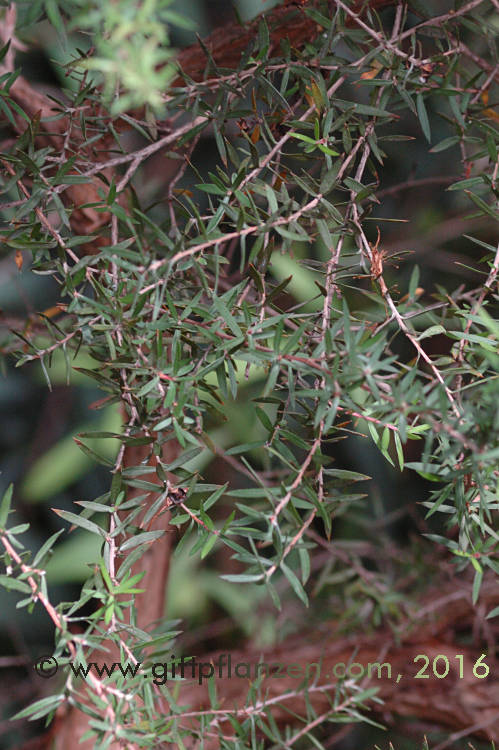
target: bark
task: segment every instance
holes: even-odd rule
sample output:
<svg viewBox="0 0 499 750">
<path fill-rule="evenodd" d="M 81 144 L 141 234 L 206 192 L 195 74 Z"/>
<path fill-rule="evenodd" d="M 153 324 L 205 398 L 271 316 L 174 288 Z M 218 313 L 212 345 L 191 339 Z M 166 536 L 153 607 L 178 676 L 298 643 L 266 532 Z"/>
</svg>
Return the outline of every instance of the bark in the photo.
<svg viewBox="0 0 499 750">
<path fill-rule="evenodd" d="M 320 677 L 308 692 L 307 699 L 318 716 L 330 712 L 337 678 L 334 674 L 335 665 L 353 662 L 364 666 L 378 662 L 391 664 L 391 677 L 387 677 L 387 669 L 382 670 L 383 679 L 378 679 L 376 669 L 360 683 L 365 687 L 376 687 L 383 704 L 370 704 L 373 718 L 381 722 L 394 717 L 410 717 L 488 740 L 499 741 L 499 666 L 494 653 L 499 627 L 492 628 L 480 615 L 471 600 L 471 582 L 453 580 L 445 586 L 431 589 L 421 601 L 419 608 L 395 632 L 382 628 L 371 635 L 359 632 L 346 637 L 338 633 L 333 621 L 321 628 L 301 633 L 270 649 L 261 651 L 249 650 L 231 651 L 232 677 L 227 678 L 226 658 L 220 675 L 218 665 L 222 652 L 208 654 L 195 659 L 205 664 L 205 675 L 209 672 L 208 665 L 213 663 L 219 709 L 225 709 L 241 721 L 247 716 L 263 710 L 262 703 L 271 705 L 273 719 L 279 724 L 294 722 L 296 716 L 307 716 L 305 693 L 299 686 L 309 665 L 320 663 Z M 193 712 L 207 710 L 210 704 L 207 678 L 200 686 L 198 670 L 192 681 L 190 668 L 186 666 L 187 685 L 181 690 L 179 702 Z M 246 666 L 240 668 L 241 677 L 235 677 L 235 664 L 250 665 L 252 676 L 259 661 L 269 665 L 279 663 L 280 669 L 262 681 L 259 704 L 247 703 L 248 679 L 244 678 Z M 212 722 L 211 730 L 204 735 L 211 740 L 204 750 L 220 748 L 220 736 L 233 737 L 234 729 L 225 716 Z M 485 612 L 499 603 L 497 585 L 492 579 L 483 586 L 480 602 Z M 432 672 L 432 661 L 439 655 L 447 657 L 450 667 L 447 676 L 439 679 Z M 467 630 L 483 630 L 472 645 L 461 645 L 457 634 Z M 483 679 L 474 675 L 473 668 L 481 653 L 491 672 Z M 424 659 L 414 660 L 421 653 L 429 658 L 429 667 L 423 673 L 429 677 L 414 677 L 424 665 Z M 445 668 L 444 659 L 436 661 L 436 671 L 442 675 Z M 455 655 L 462 655 L 463 677 L 459 673 L 459 661 Z M 310 666 L 311 685 L 318 668 Z M 296 733 L 307 723 L 297 722 Z M 342 667 L 337 667 L 337 675 L 341 676 Z M 477 674 L 484 674 L 477 666 Z"/>
<path fill-rule="evenodd" d="M 155 519 L 148 530 L 165 530 L 165 534 L 154 542 L 142 557 L 132 568 L 132 576 L 145 570 L 145 575 L 140 584 L 140 588 L 144 589 L 144 594 L 135 594 L 136 610 L 136 624 L 139 629 L 147 631 L 164 617 L 166 587 L 172 543 L 175 534 L 168 532 L 170 513 L 167 511 Z M 47 739 L 45 747 L 51 750 L 67 750 L 75 745 L 82 750 L 92 750 L 95 744 L 93 740 L 79 741 L 88 728 L 89 716 L 74 706 L 57 713 Z M 120 655 L 114 643 L 104 641 L 103 646 L 108 649 L 106 653 L 99 651 L 93 653 L 89 659 L 101 665 L 120 661 Z M 124 460 L 124 467 L 140 465 L 147 457 L 148 451 L 146 447 L 132 447 L 125 451 Z M 182 449 L 176 441 L 171 441 L 166 444 L 162 458 L 167 463 L 171 463 L 180 453 Z M 140 526 L 143 517 L 149 507 L 156 499 L 156 494 L 150 493 L 143 503 L 143 510 L 136 520 L 136 524 Z M 144 492 L 140 490 L 132 490 L 128 495 L 128 499 Z M 112 743 L 109 750 L 118 750 L 121 745 Z M 144 474 L 142 480 L 151 481 L 151 474 Z M 176 479 L 171 475 L 169 478 L 173 483 Z M 105 629 L 106 625 L 100 624 Z"/>
<path fill-rule="evenodd" d="M 325 30 L 305 13 L 305 5 L 314 6 L 314 2 L 304 1 L 292 2 L 288 0 L 264 15 L 269 28 L 270 45 L 269 55 L 278 54 L 281 40 L 288 39 L 292 48 L 299 50 Z M 243 26 L 237 22 L 232 21 L 217 29 L 203 42 L 217 68 L 237 69 L 242 54 L 258 35 L 258 27 L 262 19 L 258 16 L 255 20 Z M 202 46 L 198 44 L 182 50 L 178 57 L 178 63 L 183 73 L 197 81 L 203 79 L 209 60 Z M 396 4 L 395 0 L 371 0 L 367 3 L 363 0 L 358 0 L 353 3 L 352 10 L 359 12 L 368 6 L 374 10 Z M 352 25 L 351 19 L 347 18 L 346 25 Z M 211 69 L 211 77 L 217 74 Z M 182 85 L 180 78 L 175 83 Z M 333 11 L 334 3 L 329 3 Z"/>
</svg>

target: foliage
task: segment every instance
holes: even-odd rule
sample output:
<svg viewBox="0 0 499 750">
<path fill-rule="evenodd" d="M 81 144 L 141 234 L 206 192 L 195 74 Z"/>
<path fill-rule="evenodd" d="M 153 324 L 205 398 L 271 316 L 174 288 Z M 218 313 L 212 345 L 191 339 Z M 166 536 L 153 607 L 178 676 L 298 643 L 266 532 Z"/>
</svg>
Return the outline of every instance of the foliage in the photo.
<svg viewBox="0 0 499 750">
<path fill-rule="evenodd" d="M 162 94 L 175 72 L 175 67 L 170 63 L 173 53 L 169 43 L 169 24 L 191 29 L 193 24 L 170 8 L 174 0 L 148 0 L 138 3 L 133 0 L 122 0 L 118 3 L 104 3 L 75 0 L 60 2 L 56 0 L 39 0 L 34 2 L 19 3 L 21 25 L 29 26 L 46 17 L 58 33 L 62 43 L 68 49 L 67 32 L 77 32 L 80 36 L 80 46 L 86 50 L 87 55 L 79 51 L 74 60 L 68 59 L 66 65 L 70 69 L 74 66 L 99 73 L 104 78 L 104 85 L 101 95 L 114 114 L 135 106 L 147 105 L 157 111 L 162 111 Z"/>
<path fill-rule="evenodd" d="M 371 9 L 362 16 L 342 1 L 303 4 L 289 11 L 313 20 L 321 32 L 298 50 L 263 18 L 236 71 L 223 67 L 206 51 L 206 75 L 200 80 L 174 72 L 166 24 L 179 22 L 167 2 L 39 2 L 20 8 L 18 33 L 45 15 L 61 35 L 77 30 L 92 34 L 94 48 L 66 62 L 71 83 L 50 118 L 64 124 L 60 148 L 43 138 L 43 122 L 20 109 L 14 93 L 16 74 L 3 73 L 0 105 L 8 124 L 25 123 L 13 147 L 2 156 L 5 246 L 59 284 L 62 316 L 43 315 L 43 329 L 17 334 L 18 365 L 39 360 L 50 383 L 51 359 L 62 351 L 69 375 L 77 352 L 91 358 L 93 366 L 79 369 L 102 389 L 104 407 L 120 403 L 124 417 L 122 431 L 81 432 L 78 448 L 111 470 L 110 489 L 77 512 L 59 511 L 60 518 L 97 536 L 103 552 L 78 601 L 51 606 L 43 571 L 58 534 L 49 538 L 30 563 L 6 493 L 0 512 L 6 571 L 1 583 L 25 595 L 19 606 L 44 605 L 56 626 L 55 657 L 83 662 L 105 637 L 132 659 L 143 661 L 147 648 L 170 649 L 177 630 L 170 622 L 151 634 L 134 625 L 134 601 L 141 579 L 130 570 L 164 533 L 147 527 L 171 497 L 173 474 L 188 497 L 169 522 L 198 536 L 190 554 L 203 558 L 225 545 L 239 571 L 221 574 L 231 584 L 262 587 L 278 609 L 291 591 L 304 606 L 313 605 L 310 582 L 319 543 L 334 542 L 337 525 L 363 511 L 364 496 L 355 486 L 369 477 L 336 465 L 332 455 L 338 443 L 354 433 L 374 442 L 383 458 L 399 470 L 410 469 L 435 485 L 424 506 L 446 522 L 431 541 L 446 548 L 458 571 L 473 569 L 473 603 L 478 602 L 485 570 L 497 575 L 498 327 L 490 306 L 497 301 L 498 249 L 479 237 L 467 237 L 483 250 L 482 282 L 476 289 L 438 287 L 430 297 L 421 287 L 418 265 L 397 285 L 382 243 L 385 225 L 406 217 L 385 215 L 380 197 L 393 143 L 406 143 L 408 159 L 414 137 L 406 134 L 410 115 L 435 153 L 461 154 L 461 172 L 442 189 L 470 216 L 497 222 L 497 117 L 487 104 L 496 75 L 481 51 L 493 44 L 493 4 L 483 0 L 460 5 L 436 18 L 420 17 L 419 3 L 391 14 Z M 199 715 L 199 726 L 186 730 L 173 690 L 159 690 L 170 709 L 165 715 L 151 681 L 141 676 L 94 681 L 86 708 L 97 747 L 106 747 L 110 737 L 145 748 L 204 732 L 214 717 Z M 290 747 L 302 737 L 311 738 L 317 717 L 310 703 L 302 724 L 278 729 L 268 708 L 231 721 L 234 737 L 225 747 L 257 747 L 256 728 L 276 745 Z M 367 720 L 366 706 L 375 694 L 347 681 L 340 683 L 325 722 Z M 136 185 L 146 161 L 155 155 L 179 165 L 166 193 L 145 201 Z M 255 409 L 252 429 L 234 445 L 216 445 L 216 431 L 249 397 Z M 29 717 L 52 716 L 61 703 L 86 705 L 70 675 L 61 690 L 24 710 Z M 203 481 L 203 459 L 218 454 L 233 467 L 237 481 L 218 485 Z M 95 222 L 93 231 L 75 230 L 76 187 Z M 397 618 L 397 595 L 388 592 L 370 616 Z M 211 137 L 218 151 L 208 171 L 198 168 L 199 147 Z M 125 465 L 126 450 L 145 446 L 149 464 Z M 96 447 L 111 438 L 121 446 L 115 456 Z M 408 441 L 419 442 L 418 460 L 405 460 Z M 352 561 L 348 556 L 336 566 L 336 575 L 348 577 Z M 229 499 L 234 511 L 221 519 L 215 508 Z M 91 69 L 105 73 L 104 89 L 87 76 Z M 175 458 L 165 461 L 164 450 L 173 444 L 181 446 Z M 85 632 L 76 638 L 69 625 L 77 619 Z M 254 683 L 249 702 L 265 699 Z M 137 524 L 146 496 L 155 498 Z M 93 615 L 78 614 L 92 600 Z M 439 354 L 427 353 L 438 336 Z"/>
</svg>

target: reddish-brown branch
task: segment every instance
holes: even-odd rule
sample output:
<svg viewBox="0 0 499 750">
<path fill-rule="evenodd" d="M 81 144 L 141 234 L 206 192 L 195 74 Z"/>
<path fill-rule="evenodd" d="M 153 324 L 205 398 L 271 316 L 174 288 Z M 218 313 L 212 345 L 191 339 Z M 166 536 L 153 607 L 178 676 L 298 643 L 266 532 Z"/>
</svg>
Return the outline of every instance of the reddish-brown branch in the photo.
<svg viewBox="0 0 499 750">
<path fill-rule="evenodd" d="M 297 3 L 288 1 L 267 13 L 265 19 L 269 29 L 270 48 L 268 54 L 275 54 L 279 49 L 281 40 L 288 39 L 292 47 L 298 50 L 325 30 L 306 14 L 304 7 Z M 203 42 L 218 68 L 237 69 L 242 54 L 251 42 L 258 37 L 258 27 L 262 17 L 257 17 L 253 22 L 243 26 L 237 22 L 231 22 L 217 29 Z M 184 74 L 197 81 L 202 80 L 206 68 L 209 61 L 204 50 L 199 43 L 182 51 L 178 57 L 179 65 Z M 358 0 L 353 4 L 352 11 L 358 12 L 367 5 L 376 10 L 386 6 L 395 4 L 395 0 L 372 0 L 368 3 Z M 315 2 L 308 2 L 304 4 L 314 6 Z M 181 79 L 177 79 L 176 84 L 181 84 Z M 332 10 L 335 4 L 331 2 Z"/>
<path fill-rule="evenodd" d="M 232 678 L 227 678 L 227 653 L 223 658 L 220 678 L 218 665 L 223 651 L 197 657 L 196 662 L 215 665 L 214 673 L 220 709 L 214 713 L 213 733 L 210 750 L 220 747 L 216 734 L 232 735 L 233 729 L 227 718 L 229 713 L 242 720 L 251 714 L 263 712 L 265 706 L 272 706 L 272 715 L 277 723 L 289 722 L 294 714 L 307 715 L 304 691 L 298 688 L 308 666 L 320 662 L 320 679 L 313 683 L 318 668 L 308 667 L 312 682 L 307 697 L 317 714 L 329 711 L 336 681 L 333 672 L 335 665 L 352 661 L 365 667 L 376 662 L 391 664 L 392 678 L 378 679 L 377 674 L 366 682 L 366 687 L 377 687 L 383 704 L 371 704 L 376 718 L 381 719 L 389 712 L 402 717 L 414 717 L 462 732 L 471 729 L 474 736 L 499 741 L 499 676 L 494 653 L 487 653 L 484 659 L 491 671 L 485 680 L 474 675 L 473 667 L 486 648 L 481 645 L 464 646 L 456 642 L 456 631 L 473 627 L 477 614 L 471 601 L 470 583 L 451 581 L 448 585 L 428 592 L 419 609 L 398 630 L 398 636 L 388 630 L 379 630 L 371 635 L 360 632 L 346 637 L 338 633 L 334 624 L 325 625 L 323 630 L 304 633 L 268 650 L 231 652 Z M 264 677 L 261 687 L 262 699 L 251 705 L 247 704 L 248 680 L 235 677 L 235 664 L 249 664 L 253 675 L 259 661 L 268 665 L 278 663 L 283 666 L 279 676 Z M 180 702 L 189 704 L 188 725 L 195 726 L 201 712 L 209 710 L 208 679 L 200 685 L 197 671 L 194 680 L 189 679 L 181 692 Z M 485 608 L 497 606 L 498 595 L 494 581 L 489 581 L 481 590 Z M 432 674 L 432 660 L 439 655 L 446 657 L 450 666 L 448 675 L 440 680 Z M 415 675 L 424 664 L 423 660 L 413 661 L 419 653 L 429 656 L 429 678 L 416 679 Z M 299 665 L 302 671 L 296 670 L 289 676 L 286 669 L 291 665 Z M 463 677 L 459 676 L 459 654 L 463 656 Z M 445 660 L 439 660 L 436 667 L 438 672 Z M 190 672 L 186 662 L 185 675 L 190 678 Z"/>
<path fill-rule="evenodd" d="M 147 631 L 163 618 L 170 557 L 173 535 L 167 531 L 170 514 L 166 512 L 154 518 L 149 530 L 165 530 L 165 534 L 154 542 L 145 553 L 131 569 L 131 575 L 146 572 L 139 586 L 145 593 L 135 594 L 136 619 L 135 624 L 139 629 Z M 78 744 L 80 738 L 88 729 L 88 716 L 74 706 L 68 709 L 64 708 L 57 714 L 47 738 L 46 748 L 52 750 L 67 750 L 74 745 L 83 750 L 90 750 L 95 746 L 92 740 Z M 114 642 L 104 641 L 103 646 L 109 650 L 94 652 L 89 659 L 101 665 L 120 661 L 120 654 Z M 125 468 L 140 465 L 148 456 L 148 446 L 127 447 L 124 454 L 123 463 Z M 170 464 L 179 454 L 181 449 L 177 441 L 170 441 L 164 446 L 162 461 Z M 140 527 L 143 517 L 156 497 L 152 492 L 143 502 L 143 509 L 140 515 L 134 520 Z M 143 492 L 134 490 L 128 494 L 130 498 Z M 145 474 L 142 479 L 150 481 L 150 474 Z M 118 750 L 119 745 L 111 745 L 112 750 Z"/>
</svg>

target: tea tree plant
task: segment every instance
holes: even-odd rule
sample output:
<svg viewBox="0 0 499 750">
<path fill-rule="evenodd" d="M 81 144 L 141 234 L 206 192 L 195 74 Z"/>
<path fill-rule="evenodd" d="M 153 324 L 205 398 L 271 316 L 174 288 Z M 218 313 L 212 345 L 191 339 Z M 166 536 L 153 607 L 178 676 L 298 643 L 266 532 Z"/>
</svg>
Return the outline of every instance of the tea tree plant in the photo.
<svg viewBox="0 0 499 750">
<path fill-rule="evenodd" d="M 82 737 L 87 747 L 195 747 L 204 737 L 205 747 L 322 747 L 336 724 L 370 721 L 386 709 L 498 740 L 497 720 L 483 702 L 468 700 L 482 677 L 498 682 L 476 666 L 485 652 L 466 644 L 453 649 L 475 667 L 474 680 L 463 674 L 450 715 L 429 699 L 410 702 L 422 683 L 398 692 L 385 683 L 353 678 L 273 681 L 265 675 L 230 689 L 228 680 L 156 680 L 151 664 L 169 661 L 180 628 L 163 613 L 169 558 L 195 539 L 191 551 L 204 565 L 215 558 L 221 579 L 290 619 L 305 636 L 277 642 L 265 661 L 381 662 L 384 648 L 402 671 L 412 657 L 403 640 L 416 631 L 426 646 L 425 612 L 441 612 L 434 639 L 449 626 L 445 589 L 441 597 L 420 586 L 452 564 L 469 588 L 454 596 L 455 618 L 472 619 L 475 605 L 489 616 L 489 648 L 496 630 L 498 403 L 497 245 L 490 238 L 497 219 L 497 63 L 494 45 L 497 5 L 487 0 L 422 7 L 420 3 L 288 2 L 245 26 L 233 23 L 176 56 L 169 47 L 168 24 L 184 23 L 166 2 L 52 2 L 11 5 L 5 12 L 1 106 L 5 141 L 1 162 L 5 251 L 34 273 L 51 276 L 60 289 L 59 307 L 14 330 L 2 348 L 21 365 L 38 361 L 50 386 L 52 360 L 62 353 L 69 378 L 74 368 L 95 381 L 104 394 L 97 408 L 119 404 L 123 430 L 76 435 L 80 449 L 109 469 L 108 491 L 57 512 L 62 520 L 97 535 L 102 552 L 77 601 L 52 604 L 43 569 L 63 527 L 31 559 L 7 491 L 0 512 L 5 569 L 0 582 L 25 596 L 19 607 L 44 606 L 55 627 L 54 655 L 66 674 L 55 694 L 43 696 L 18 716 L 55 718 L 54 747 Z M 429 480 L 433 488 L 423 500 L 427 519 L 443 518 L 419 542 L 398 552 L 344 533 L 368 516 L 369 497 L 356 486 L 369 477 L 342 462 L 341 445 L 350 435 L 376 446 L 381 461 Z M 474 283 L 420 286 L 420 269 L 403 244 L 388 253 L 385 240 L 393 223 L 407 221 L 393 197 L 423 185 L 470 221 L 482 217 L 478 232 L 461 231 L 467 247 L 481 248 Z M 14 53 L 46 18 L 67 47 L 61 96 L 41 94 L 15 67 Z M 442 175 L 411 176 L 415 141 L 419 153 L 452 154 L 452 167 Z M 85 680 L 77 680 L 67 664 L 121 663 L 142 667 L 135 675 L 89 671 Z M 321 620 L 333 622 L 337 649 L 313 641 Z M 227 482 L 210 482 L 204 477 L 213 457 L 227 466 Z M 114 460 L 95 449 L 96 441 L 113 439 L 119 444 Z M 239 438 L 219 428 L 225 421 L 247 420 Z M 405 173 L 397 184 L 389 178 L 394 152 Z M 151 163 L 159 172 L 155 187 L 147 183 Z M 83 52 L 74 34 L 91 34 Z M 357 633 L 357 656 L 345 635 Z M 451 654 L 442 636 L 441 653 Z"/>
</svg>

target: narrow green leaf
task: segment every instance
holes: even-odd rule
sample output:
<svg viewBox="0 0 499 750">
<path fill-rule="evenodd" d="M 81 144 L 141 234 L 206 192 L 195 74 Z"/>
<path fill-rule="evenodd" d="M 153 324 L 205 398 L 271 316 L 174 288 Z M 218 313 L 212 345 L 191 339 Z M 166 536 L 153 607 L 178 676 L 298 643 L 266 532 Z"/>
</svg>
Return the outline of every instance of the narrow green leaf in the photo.
<svg viewBox="0 0 499 750">
<path fill-rule="evenodd" d="M 0 529 L 5 529 L 7 519 L 10 509 L 13 491 L 13 484 L 11 483 L 4 494 L 0 506 Z"/>
<path fill-rule="evenodd" d="M 57 708 L 65 699 L 64 695 L 56 695 L 43 698 L 33 703 L 13 716 L 12 715 L 12 720 L 17 720 L 23 718 L 30 717 L 31 721 L 46 715 L 52 711 L 56 710 Z"/>
<path fill-rule="evenodd" d="M 259 574 L 228 574 L 220 576 L 223 579 L 232 583 L 247 583 L 261 581 L 265 575 L 262 573 Z"/>
<path fill-rule="evenodd" d="M 6 575 L 0 574 L 0 585 L 9 590 L 19 591 L 25 594 L 31 594 L 31 588 L 29 584 L 14 577 Z"/>
<path fill-rule="evenodd" d="M 426 108 L 423 95 L 419 92 L 416 97 L 417 112 L 422 129 L 425 136 L 428 142 L 431 142 L 431 134 L 430 125 Z"/>
<path fill-rule="evenodd" d="M 52 508 L 52 511 L 65 520 L 75 526 L 80 527 L 95 534 L 97 534 L 105 538 L 107 535 L 104 529 L 103 529 L 95 523 L 81 516 L 68 511 Z"/>
<path fill-rule="evenodd" d="M 123 552 L 138 546 L 142 544 L 151 542 L 159 538 L 164 535 L 165 531 L 163 530 L 158 530 L 154 531 L 149 531 L 138 534 L 128 539 L 120 546 L 119 551 Z"/>
<path fill-rule="evenodd" d="M 475 570 L 475 573 L 472 590 L 472 602 L 475 606 L 478 600 L 481 586 L 483 579 L 483 571 L 479 565 L 479 568 Z M 474 561 L 474 558 L 471 558 L 472 562 Z"/>
<path fill-rule="evenodd" d="M 293 571 L 282 560 L 279 567 L 280 567 L 284 573 L 295 593 L 304 604 L 308 607 L 309 603 L 308 598 L 304 589 L 302 585 L 297 577 Z"/>
<path fill-rule="evenodd" d="M 60 529 L 49 537 L 45 542 L 40 548 L 35 556 L 33 560 L 33 567 L 40 567 L 43 563 L 43 559 L 46 554 L 50 551 L 57 538 L 62 534 L 64 530 Z"/>
</svg>

